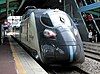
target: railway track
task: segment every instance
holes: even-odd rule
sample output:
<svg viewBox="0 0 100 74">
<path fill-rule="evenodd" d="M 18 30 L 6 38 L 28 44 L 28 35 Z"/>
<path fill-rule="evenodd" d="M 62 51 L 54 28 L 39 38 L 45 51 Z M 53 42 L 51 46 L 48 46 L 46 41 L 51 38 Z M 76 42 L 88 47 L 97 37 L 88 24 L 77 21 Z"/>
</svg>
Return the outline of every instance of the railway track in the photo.
<svg viewBox="0 0 100 74">
<path fill-rule="evenodd" d="M 49 69 L 48 74 L 90 74 L 88 73 L 76 66 L 68 66 L 70 67 L 66 66 L 61 66 L 57 67 L 56 66 L 52 67 L 48 67 Z M 51 69 L 51 70 L 50 71 L 50 69 Z"/>
<path fill-rule="evenodd" d="M 100 53 L 100 47 L 96 47 L 94 46 L 95 47 L 88 46 L 84 46 L 85 49 L 88 49 L 93 51 L 98 52 Z"/>
<path fill-rule="evenodd" d="M 85 52 L 85 56 L 89 58 L 93 59 L 99 62 L 100 62 L 100 53 L 99 53 L 92 51 L 88 50 L 84 50 Z"/>
<path fill-rule="evenodd" d="M 94 43 L 84 43 L 83 45 L 85 49 L 94 50 L 92 51 L 100 52 L 100 44 Z"/>
<path fill-rule="evenodd" d="M 85 49 L 84 52 L 85 50 L 85 56 L 89 58 L 93 59 L 100 62 L 100 44 L 87 42 L 84 42 L 83 45 Z"/>
</svg>

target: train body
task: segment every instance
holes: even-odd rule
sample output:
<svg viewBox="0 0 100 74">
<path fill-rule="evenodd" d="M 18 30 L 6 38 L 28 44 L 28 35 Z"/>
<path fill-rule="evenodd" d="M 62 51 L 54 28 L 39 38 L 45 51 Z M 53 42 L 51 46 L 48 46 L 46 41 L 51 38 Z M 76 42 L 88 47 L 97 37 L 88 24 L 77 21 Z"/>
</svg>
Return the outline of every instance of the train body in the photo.
<svg viewBox="0 0 100 74">
<path fill-rule="evenodd" d="M 47 64 L 51 64 L 68 63 L 83 63 L 85 58 L 84 53 L 84 51 L 81 39 L 79 34 L 78 31 L 77 26 L 76 28 L 75 24 L 69 16 L 69 15 L 62 11 L 58 9 L 28 9 L 26 13 L 23 15 L 22 20 L 20 27 L 20 33 L 18 37 L 17 38 L 24 44 L 36 51 L 35 56 L 35 57 L 40 59 L 43 63 Z M 34 52 L 31 53 L 34 54 Z"/>
</svg>

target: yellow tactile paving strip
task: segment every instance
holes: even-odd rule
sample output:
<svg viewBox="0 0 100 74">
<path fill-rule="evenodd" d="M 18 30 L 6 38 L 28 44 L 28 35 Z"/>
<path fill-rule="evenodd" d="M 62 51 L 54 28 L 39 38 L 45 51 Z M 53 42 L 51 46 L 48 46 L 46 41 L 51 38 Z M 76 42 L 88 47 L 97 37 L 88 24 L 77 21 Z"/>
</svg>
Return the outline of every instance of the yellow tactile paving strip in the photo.
<svg viewBox="0 0 100 74">
<path fill-rule="evenodd" d="M 27 51 L 26 53 L 25 50 L 21 47 L 17 44 L 19 43 L 17 43 L 12 39 L 9 38 L 11 48 L 13 56 L 15 61 L 17 74 L 49 74 L 34 60 L 28 53 L 27 55 Z"/>
<path fill-rule="evenodd" d="M 26 74 L 26 72 L 21 62 L 20 63 L 20 59 L 18 57 L 14 47 L 13 46 L 11 42 L 10 43 L 11 49 L 13 53 L 14 61 L 15 59 L 16 69 L 18 74 Z"/>
</svg>

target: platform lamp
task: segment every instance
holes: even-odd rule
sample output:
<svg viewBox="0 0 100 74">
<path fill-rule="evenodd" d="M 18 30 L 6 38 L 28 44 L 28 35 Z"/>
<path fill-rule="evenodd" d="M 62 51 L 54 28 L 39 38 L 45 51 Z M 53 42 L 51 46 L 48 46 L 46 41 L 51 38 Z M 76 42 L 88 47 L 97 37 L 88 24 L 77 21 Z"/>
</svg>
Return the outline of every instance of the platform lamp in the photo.
<svg viewBox="0 0 100 74">
<path fill-rule="evenodd" d="M 60 4 L 62 1 L 63 0 L 59 0 Z"/>
</svg>

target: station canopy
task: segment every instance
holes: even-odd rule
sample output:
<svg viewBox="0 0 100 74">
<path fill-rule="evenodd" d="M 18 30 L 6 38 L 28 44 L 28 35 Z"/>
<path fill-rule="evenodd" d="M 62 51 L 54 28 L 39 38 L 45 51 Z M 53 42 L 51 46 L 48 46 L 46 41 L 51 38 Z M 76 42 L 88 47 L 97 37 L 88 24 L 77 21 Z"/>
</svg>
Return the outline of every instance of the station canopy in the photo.
<svg viewBox="0 0 100 74">
<path fill-rule="evenodd" d="M 3 19 L 8 18 L 6 17 L 13 14 L 14 16 L 15 14 L 17 15 L 21 15 L 24 13 L 22 13 L 25 9 L 26 6 L 31 6 L 29 5 L 39 7 L 39 6 L 42 7 L 43 3 L 44 3 L 48 0 L 0 0 L 0 22 L 2 18 Z"/>
<path fill-rule="evenodd" d="M 13 15 L 17 16 L 18 14 L 18 16 L 23 14 L 25 11 L 25 7 L 27 6 L 31 6 L 29 5 L 34 6 L 36 6 L 36 8 L 56 8 L 60 6 L 61 5 L 63 5 L 63 2 L 63 0 L 4 0 L 0 0 L 0 21 L 7 18 L 8 17 L 6 16 Z M 84 12 L 93 14 L 100 17 L 100 1 L 95 3 L 94 3 L 87 6 L 84 6 L 78 10 L 81 12 Z M 75 0 L 71 0 L 73 1 Z M 61 3 L 60 1 L 61 1 L 62 1 Z"/>
</svg>

